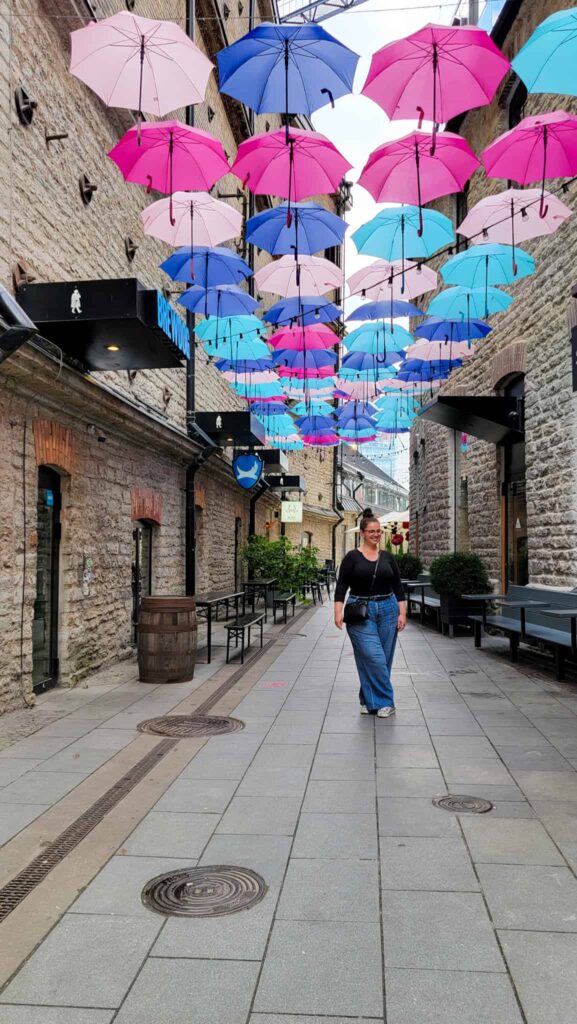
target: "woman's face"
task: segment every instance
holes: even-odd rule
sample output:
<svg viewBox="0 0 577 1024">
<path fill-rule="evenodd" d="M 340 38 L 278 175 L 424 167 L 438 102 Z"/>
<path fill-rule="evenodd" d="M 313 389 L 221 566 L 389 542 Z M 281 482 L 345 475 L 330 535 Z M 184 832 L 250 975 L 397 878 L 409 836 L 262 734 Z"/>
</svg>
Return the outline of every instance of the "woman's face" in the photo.
<svg viewBox="0 0 577 1024">
<path fill-rule="evenodd" d="M 381 538 L 382 530 L 378 521 L 370 521 L 367 525 L 366 529 L 362 532 L 363 542 L 374 545 L 379 543 Z"/>
</svg>

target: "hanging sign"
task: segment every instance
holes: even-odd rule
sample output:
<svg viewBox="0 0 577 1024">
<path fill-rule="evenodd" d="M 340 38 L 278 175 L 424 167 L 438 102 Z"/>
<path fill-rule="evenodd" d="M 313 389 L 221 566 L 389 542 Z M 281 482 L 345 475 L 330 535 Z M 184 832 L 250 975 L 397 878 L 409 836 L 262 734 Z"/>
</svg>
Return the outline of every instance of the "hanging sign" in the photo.
<svg viewBox="0 0 577 1024">
<path fill-rule="evenodd" d="M 233 472 L 237 483 L 244 489 L 249 490 L 257 484 L 262 474 L 263 468 L 263 463 L 260 457 L 253 453 L 243 453 L 235 457 L 232 464 Z"/>
<path fill-rule="evenodd" d="M 286 523 L 301 523 L 303 520 L 303 503 L 299 501 L 281 501 L 281 522 Z"/>
</svg>

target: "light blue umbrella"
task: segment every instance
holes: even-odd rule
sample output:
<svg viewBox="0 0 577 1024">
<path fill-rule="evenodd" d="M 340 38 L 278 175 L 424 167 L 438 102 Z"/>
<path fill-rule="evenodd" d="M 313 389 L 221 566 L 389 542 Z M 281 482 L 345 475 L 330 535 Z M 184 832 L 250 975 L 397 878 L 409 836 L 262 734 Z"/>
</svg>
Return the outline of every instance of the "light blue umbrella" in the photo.
<svg viewBox="0 0 577 1024">
<path fill-rule="evenodd" d="M 343 338 L 343 344 L 350 352 L 359 351 L 370 352 L 377 355 L 385 355 L 390 352 L 398 354 L 398 350 L 412 344 L 413 340 L 411 334 L 399 325 L 393 325 L 393 331 L 381 324 L 372 323 L 361 325 Z M 391 362 L 398 361 L 394 358 Z"/>
<path fill-rule="evenodd" d="M 451 318 L 462 317 L 468 320 L 504 311 L 509 307 L 513 300 L 511 296 L 495 287 L 470 289 L 463 287 L 446 289 L 435 296 L 429 305 L 428 313 L 435 316 Z"/>
<path fill-rule="evenodd" d="M 419 208 L 415 206 L 402 206 L 382 210 L 371 220 L 357 229 L 352 236 L 359 253 L 378 257 L 390 261 L 398 259 L 428 257 L 444 246 L 453 244 L 455 240 L 454 228 L 449 218 L 434 210 L 423 210 L 423 231 L 420 235 Z"/>
<path fill-rule="evenodd" d="M 512 68 L 525 84 L 530 93 L 555 93 L 565 95 L 577 95 L 577 8 L 554 12 L 537 27 L 512 62 Z"/>
<path fill-rule="evenodd" d="M 210 317 L 197 323 L 194 329 L 196 335 L 203 341 L 215 341 L 219 339 L 226 339 L 230 340 L 236 337 L 249 338 L 255 341 L 259 336 L 266 337 L 266 327 L 258 317 L 251 315 L 241 315 L 229 317 Z"/>
<path fill-rule="evenodd" d="M 313 415 L 317 416 L 334 414 L 334 407 L 327 401 L 323 399 L 316 399 L 312 397 L 308 400 L 300 400 L 291 408 L 291 412 L 298 416 Z"/>
<path fill-rule="evenodd" d="M 359 306 L 350 314 L 346 317 L 346 321 L 366 320 L 368 321 L 389 319 L 391 323 L 391 330 L 393 320 L 398 317 L 422 316 L 423 314 L 421 310 L 411 302 L 391 298 L 390 300 L 383 300 L 370 302 Z"/>
<path fill-rule="evenodd" d="M 270 355 L 270 351 L 264 341 L 258 339 L 254 340 L 250 340 L 250 335 L 247 340 L 236 338 L 232 340 L 217 339 L 216 341 L 210 341 L 204 342 L 204 349 L 208 355 L 234 362 L 241 360 L 249 360 L 265 358 Z"/>
<path fill-rule="evenodd" d="M 282 299 L 270 307 L 263 315 L 264 319 L 271 323 L 278 325 L 287 325 L 294 321 L 306 326 L 316 323 L 329 323 L 338 319 L 342 311 L 335 305 L 322 296 L 296 296 Z"/>
<path fill-rule="evenodd" d="M 303 441 L 288 441 L 281 437 L 275 437 L 267 434 L 266 444 L 268 448 L 280 449 L 284 451 L 292 451 L 303 450 L 305 446 Z"/>
<path fill-rule="evenodd" d="M 282 398 L 282 389 L 279 383 L 263 383 L 245 382 L 237 381 L 230 384 L 231 388 L 242 397 L 252 400 L 277 397 Z"/>
<path fill-rule="evenodd" d="M 302 379 L 298 378 L 283 378 L 282 385 L 283 389 L 289 398 L 295 393 L 299 395 L 304 391 L 312 395 L 316 392 L 322 391 L 326 393 L 330 389 L 336 387 L 335 377 L 331 377 L 321 378 Z"/>
<path fill-rule="evenodd" d="M 444 281 L 449 284 L 466 286 L 470 288 L 484 288 L 497 285 L 511 285 L 522 278 L 532 275 L 536 269 L 533 257 L 521 249 L 498 243 L 476 245 L 452 257 L 442 266 L 440 271 Z"/>
</svg>

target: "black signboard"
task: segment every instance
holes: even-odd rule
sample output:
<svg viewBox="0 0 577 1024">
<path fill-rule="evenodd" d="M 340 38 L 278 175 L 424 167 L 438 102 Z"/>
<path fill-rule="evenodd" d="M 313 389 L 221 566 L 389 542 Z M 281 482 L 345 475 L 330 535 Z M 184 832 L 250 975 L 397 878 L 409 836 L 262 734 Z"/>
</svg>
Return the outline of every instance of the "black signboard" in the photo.
<svg viewBox="0 0 577 1024">
<path fill-rule="evenodd" d="M 305 478 L 299 475 L 281 474 L 283 475 L 267 475 L 265 478 L 270 489 L 305 492 L 306 488 Z"/>
<path fill-rule="evenodd" d="M 239 447 L 264 446 L 266 438 L 265 429 L 261 422 L 251 412 L 241 412 L 220 411 L 216 412 L 198 412 L 195 417 L 196 423 L 217 445 L 224 447 L 229 446 Z"/>
</svg>

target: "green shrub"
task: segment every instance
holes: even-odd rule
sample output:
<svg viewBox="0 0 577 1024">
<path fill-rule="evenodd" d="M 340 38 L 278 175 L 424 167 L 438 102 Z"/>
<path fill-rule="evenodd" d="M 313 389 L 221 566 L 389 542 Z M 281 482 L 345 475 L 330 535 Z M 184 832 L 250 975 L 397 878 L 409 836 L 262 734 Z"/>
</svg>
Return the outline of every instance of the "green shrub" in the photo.
<svg viewBox="0 0 577 1024">
<path fill-rule="evenodd" d="M 490 591 L 490 583 L 487 569 L 485 564 L 478 555 L 471 553 L 453 553 L 440 556 L 433 560 L 430 567 L 430 581 L 435 591 L 440 594 L 445 593 L 457 598 L 465 594 L 482 593 Z"/>
<path fill-rule="evenodd" d="M 243 549 L 242 558 L 248 572 L 256 577 L 276 578 L 277 582 L 275 587 L 278 592 L 300 592 L 303 582 L 321 569 L 317 557 L 318 549 L 311 547 L 295 549 L 286 536 L 271 542 L 265 537 L 251 536 Z"/>
<path fill-rule="evenodd" d="M 396 556 L 399 570 L 402 578 L 410 580 L 416 580 L 418 576 L 423 570 L 423 565 L 421 560 L 416 554 L 408 553 L 401 553 Z"/>
</svg>

